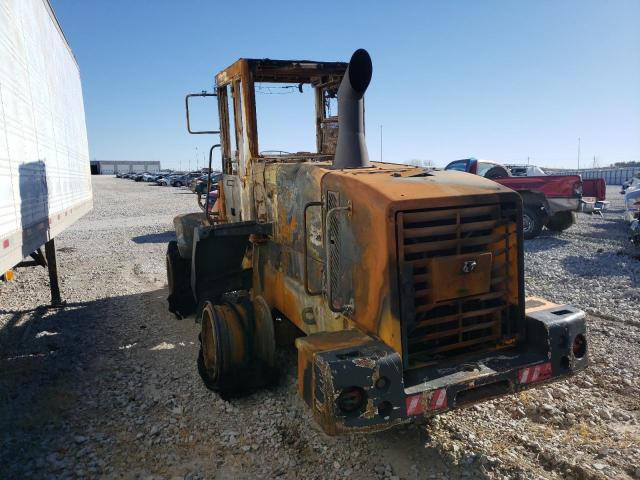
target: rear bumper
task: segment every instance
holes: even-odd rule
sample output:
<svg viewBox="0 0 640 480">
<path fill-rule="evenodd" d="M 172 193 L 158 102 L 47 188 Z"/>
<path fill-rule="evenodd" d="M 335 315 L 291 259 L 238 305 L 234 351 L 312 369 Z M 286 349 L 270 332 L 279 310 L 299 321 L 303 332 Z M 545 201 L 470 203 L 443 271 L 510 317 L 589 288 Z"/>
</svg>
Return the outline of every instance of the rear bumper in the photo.
<svg viewBox="0 0 640 480">
<path fill-rule="evenodd" d="M 431 416 L 493 398 L 512 393 L 564 378 L 585 369 L 589 363 L 584 312 L 566 305 L 555 305 L 540 299 L 528 299 L 526 316 L 527 332 L 526 344 L 517 348 L 482 353 L 446 364 L 411 370 L 403 374 L 402 360 L 399 354 L 384 344 L 357 331 L 350 331 L 319 334 L 318 341 L 311 336 L 298 339 L 299 363 L 299 393 L 313 410 L 314 416 L 327 434 L 379 431 L 421 416 Z M 365 394 L 362 405 L 352 411 L 344 411 L 345 404 L 342 395 L 355 389 Z M 573 341 L 579 335 L 584 340 L 583 349 L 574 354 Z M 326 350 L 330 345 L 341 346 L 333 350 Z"/>
</svg>

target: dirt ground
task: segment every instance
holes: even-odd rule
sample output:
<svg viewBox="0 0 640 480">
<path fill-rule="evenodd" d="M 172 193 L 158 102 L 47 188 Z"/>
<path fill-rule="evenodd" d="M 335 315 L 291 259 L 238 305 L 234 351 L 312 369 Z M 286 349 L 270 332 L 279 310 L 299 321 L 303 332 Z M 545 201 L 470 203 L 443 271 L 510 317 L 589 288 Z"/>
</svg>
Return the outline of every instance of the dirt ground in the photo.
<svg viewBox="0 0 640 480">
<path fill-rule="evenodd" d="M 0 478 L 218 478 L 522 478 L 640 478 L 640 331 L 638 279 L 640 263 L 626 245 L 618 208 L 603 217 L 586 217 L 562 235 L 546 233 L 526 245 L 527 292 L 588 309 L 592 365 L 586 372 L 568 380 L 438 417 L 425 425 L 408 425 L 374 435 L 326 436 L 320 431 L 296 393 L 295 350 L 279 351 L 278 360 L 283 373 L 279 386 L 228 403 L 204 387 L 196 371 L 198 326 L 191 320 L 176 321 L 167 311 L 164 266 L 166 243 L 173 238 L 172 216 L 197 209 L 194 196 L 188 190 L 155 186 L 107 177 L 93 177 L 94 210 L 56 240 L 65 308 L 44 308 L 50 297 L 45 269 L 19 269 L 17 281 L 0 286 Z"/>
</svg>

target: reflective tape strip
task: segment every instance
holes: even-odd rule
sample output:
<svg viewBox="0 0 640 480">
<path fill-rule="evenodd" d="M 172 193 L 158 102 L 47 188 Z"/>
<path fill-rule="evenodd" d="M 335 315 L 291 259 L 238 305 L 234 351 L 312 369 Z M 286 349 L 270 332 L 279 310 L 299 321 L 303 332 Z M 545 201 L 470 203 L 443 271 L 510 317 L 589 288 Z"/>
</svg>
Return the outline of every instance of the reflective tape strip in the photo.
<svg viewBox="0 0 640 480">
<path fill-rule="evenodd" d="M 518 383 L 524 384 L 542 381 L 547 379 L 552 376 L 552 366 L 550 361 L 545 363 L 529 367 L 525 367 L 518 370 Z"/>
<path fill-rule="evenodd" d="M 430 408 L 434 410 L 444 408 L 447 406 L 447 402 L 446 389 L 442 388 L 437 390 L 433 392 L 430 401 Z"/>
<path fill-rule="evenodd" d="M 423 411 L 421 403 L 421 393 L 416 395 L 412 396 L 406 398 L 406 402 L 407 414 L 409 416 L 414 416 L 419 414 Z"/>
</svg>

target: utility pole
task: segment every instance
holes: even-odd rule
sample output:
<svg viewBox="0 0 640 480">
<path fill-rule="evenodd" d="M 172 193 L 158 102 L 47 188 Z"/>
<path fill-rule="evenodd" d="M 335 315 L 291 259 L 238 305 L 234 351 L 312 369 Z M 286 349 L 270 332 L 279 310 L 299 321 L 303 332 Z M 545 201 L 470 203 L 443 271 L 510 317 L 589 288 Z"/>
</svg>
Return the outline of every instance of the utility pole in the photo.
<svg viewBox="0 0 640 480">
<path fill-rule="evenodd" d="M 380 162 L 382 162 L 383 157 L 382 153 L 383 137 L 383 127 L 381 123 L 380 128 Z"/>
<path fill-rule="evenodd" d="M 580 153 L 581 141 L 580 137 L 578 137 L 578 170 L 580 170 Z"/>
<path fill-rule="evenodd" d="M 198 148 L 196 145 L 195 150 L 195 167 L 194 167 L 197 171 L 198 165 Z M 191 169 L 190 170 L 191 172 Z"/>
<path fill-rule="evenodd" d="M 528 155 L 527 160 L 527 165 L 531 164 L 530 163 L 530 158 Z"/>
</svg>

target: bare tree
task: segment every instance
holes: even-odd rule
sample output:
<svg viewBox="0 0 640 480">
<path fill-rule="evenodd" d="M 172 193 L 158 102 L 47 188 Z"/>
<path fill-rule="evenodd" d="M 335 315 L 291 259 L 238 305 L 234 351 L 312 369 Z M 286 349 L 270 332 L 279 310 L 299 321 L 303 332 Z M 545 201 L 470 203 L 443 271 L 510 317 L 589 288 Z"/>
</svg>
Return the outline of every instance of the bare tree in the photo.
<svg viewBox="0 0 640 480">
<path fill-rule="evenodd" d="M 436 166 L 432 160 L 420 159 L 410 159 L 408 162 L 409 165 L 426 168 L 432 168 Z"/>
</svg>

